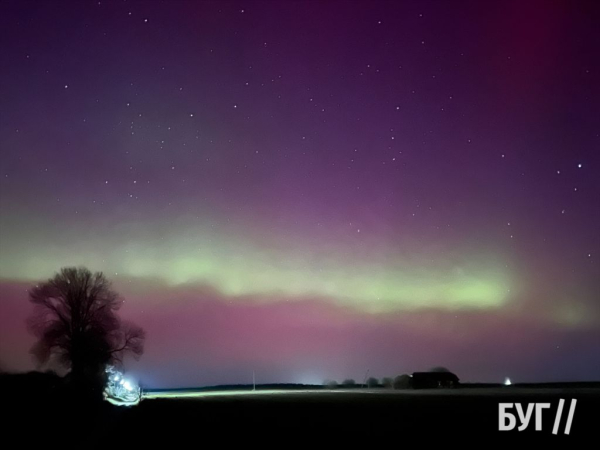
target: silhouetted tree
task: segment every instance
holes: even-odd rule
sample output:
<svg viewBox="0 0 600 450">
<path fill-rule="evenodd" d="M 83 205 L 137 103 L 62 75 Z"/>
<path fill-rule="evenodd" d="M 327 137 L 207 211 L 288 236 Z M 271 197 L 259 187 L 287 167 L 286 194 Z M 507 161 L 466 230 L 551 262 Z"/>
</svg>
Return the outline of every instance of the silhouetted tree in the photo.
<svg viewBox="0 0 600 450">
<path fill-rule="evenodd" d="M 345 386 L 351 387 L 356 385 L 356 383 L 354 379 L 345 379 L 342 384 Z"/>
<path fill-rule="evenodd" d="M 377 378 L 371 377 L 367 379 L 367 387 L 369 388 L 373 388 L 378 386 L 379 384 L 379 382 Z"/>
<path fill-rule="evenodd" d="M 128 352 L 137 358 L 142 355 L 145 333 L 140 327 L 120 320 L 116 313 L 123 302 L 102 273 L 92 273 L 86 268 L 70 268 L 61 269 L 54 277 L 30 290 L 29 297 L 35 308 L 33 315 L 29 319 L 29 328 L 38 339 L 31 351 L 42 366 L 53 359 L 70 370 L 69 377 L 75 387 L 89 386 L 101 391 L 104 379 L 104 369 L 107 364 L 113 364 L 121 362 L 123 355 Z"/>
<path fill-rule="evenodd" d="M 389 377 L 384 377 L 382 380 L 382 385 L 386 388 L 390 389 L 393 388 L 393 379 Z"/>
<path fill-rule="evenodd" d="M 410 376 L 406 374 L 403 374 L 398 376 L 394 378 L 393 387 L 395 389 L 410 389 L 412 386 L 412 381 Z"/>
<path fill-rule="evenodd" d="M 446 368 L 441 366 L 437 366 L 430 369 L 429 372 L 449 372 L 451 371 Z"/>
</svg>

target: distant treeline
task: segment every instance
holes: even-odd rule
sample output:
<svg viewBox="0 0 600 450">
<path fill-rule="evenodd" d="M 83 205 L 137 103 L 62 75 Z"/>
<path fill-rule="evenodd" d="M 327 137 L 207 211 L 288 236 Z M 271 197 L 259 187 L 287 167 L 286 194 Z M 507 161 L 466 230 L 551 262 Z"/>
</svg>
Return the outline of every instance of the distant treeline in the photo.
<svg viewBox="0 0 600 450">
<path fill-rule="evenodd" d="M 3 396 L 25 398 L 43 396 L 61 389 L 64 385 L 64 378 L 51 371 L 41 372 L 35 371 L 24 373 L 0 373 L 0 386 L 4 392 Z M 343 389 L 360 389 L 365 387 L 374 388 L 406 388 L 410 386 L 404 384 L 407 380 L 408 376 L 401 376 L 393 380 L 387 379 L 378 382 L 373 377 L 364 384 L 348 379 L 339 384 L 328 380 L 323 384 L 279 383 L 259 384 L 255 386 L 256 390 L 317 390 L 338 388 Z M 238 390 L 253 390 L 254 384 L 227 384 L 210 386 L 163 389 L 153 388 L 145 388 L 144 392 L 182 392 L 187 391 L 204 392 Z M 600 388 L 600 381 L 554 382 L 532 383 L 513 383 L 509 388 Z M 462 389 L 479 388 L 492 388 L 505 387 L 500 383 L 462 383 L 458 386 Z"/>
</svg>

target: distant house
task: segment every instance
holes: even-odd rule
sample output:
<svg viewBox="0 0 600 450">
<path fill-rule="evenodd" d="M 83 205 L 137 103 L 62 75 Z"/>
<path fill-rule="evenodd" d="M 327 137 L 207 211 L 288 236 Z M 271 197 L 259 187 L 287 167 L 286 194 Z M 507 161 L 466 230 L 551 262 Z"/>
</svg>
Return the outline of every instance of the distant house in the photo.
<svg viewBox="0 0 600 450">
<path fill-rule="evenodd" d="M 454 374 L 450 372 L 414 372 L 412 375 L 412 387 L 415 389 L 449 388 L 454 388 L 458 386 L 459 382 L 459 378 Z"/>
</svg>

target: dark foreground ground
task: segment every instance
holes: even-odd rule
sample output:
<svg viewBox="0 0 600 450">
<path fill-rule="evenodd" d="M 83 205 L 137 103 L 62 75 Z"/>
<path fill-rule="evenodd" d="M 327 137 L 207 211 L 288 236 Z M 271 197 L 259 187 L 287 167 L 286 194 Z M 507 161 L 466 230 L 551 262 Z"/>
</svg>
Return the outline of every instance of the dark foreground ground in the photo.
<svg viewBox="0 0 600 450">
<path fill-rule="evenodd" d="M 422 442 L 469 443 L 489 444 L 498 441 L 532 443 L 548 442 L 569 444 L 576 441 L 595 442 L 600 431 L 600 389 L 575 389 L 571 390 L 516 388 L 489 389 L 396 391 L 379 389 L 367 390 L 347 390 L 303 392 L 282 392 L 181 398 L 149 399 L 142 402 L 138 408 L 123 412 L 122 419 L 138 428 L 149 427 L 162 427 L 166 423 L 180 425 L 183 432 L 200 429 L 221 439 L 234 440 L 240 436 L 231 433 L 242 432 L 247 435 L 277 440 L 283 443 L 298 439 L 314 438 L 318 442 L 351 444 L 361 442 L 368 444 L 395 444 L 405 446 L 404 438 L 415 437 Z M 535 431 L 535 417 L 524 431 L 498 432 L 498 402 L 522 403 L 547 402 L 552 407 L 544 412 L 542 419 L 542 431 Z M 566 400 L 558 435 L 552 434 L 557 405 L 562 397 Z M 564 433 L 571 398 L 578 399 L 569 436 Z"/>
<path fill-rule="evenodd" d="M 4 404 L 2 415 L 9 414 L 9 420 L 3 419 L 2 435 L 5 440 L 15 436 L 20 444 L 33 440 L 46 442 L 48 447 L 107 448 L 132 443 L 138 448 L 148 445 L 154 448 L 166 439 L 168 448 L 230 447 L 236 445 L 273 444 L 286 447 L 296 444 L 316 446 L 347 446 L 366 445 L 370 447 L 403 448 L 434 443 L 486 446 L 498 443 L 553 444 L 568 446 L 579 443 L 596 448 L 600 429 L 600 389 L 592 387 L 564 388 L 501 387 L 445 390 L 394 391 L 381 389 L 264 391 L 252 392 L 245 391 L 207 392 L 181 391 L 166 398 L 157 392 L 134 407 L 119 407 L 103 403 L 94 407 L 54 397 L 37 399 L 23 394 L 20 402 L 15 403 L 15 392 L 10 397 L 13 401 Z M 543 411 L 541 431 L 535 431 L 535 415 L 525 431 L 498 431 L 499 402 L 520 403 L 547 402 L 551 408 Z M 552 432 L 559 399 L 566 399 L 558 434 Z M 564 434 L 571 399 L 578 399 L 570 434 Z"/>
</svg>

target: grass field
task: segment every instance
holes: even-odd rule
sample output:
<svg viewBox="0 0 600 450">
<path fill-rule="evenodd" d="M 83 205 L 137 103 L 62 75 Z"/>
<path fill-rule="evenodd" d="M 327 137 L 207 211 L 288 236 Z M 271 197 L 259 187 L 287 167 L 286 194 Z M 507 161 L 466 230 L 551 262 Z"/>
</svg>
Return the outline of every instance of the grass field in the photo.
<svg viewBox="0 0 600 450">
<path fill-rule="evenodd" d="M 228 427 L 241 432 L 290 433 L 294 435 L 310 436 L 348 443 L 365 438 L 371 443 L 380 442 L 399 436 L 416 436 L 428 440 L 456 440 L 478 442 L 482 439 L 537 443 L 546 441 L 572 443 L 595 435 L 600 425 L 600 388 L 553 388 L 503 387 L 444 390 L 413 390 L 399 391 L 379 389 L 293 390 L 277 390 L 206 392 L 186 391 L 150 393 L 136 408 L 132 408 L 124 414 L 123 420 L 131 422 L 136 427 L 160 427 L 166 423 L 179 425 L 185 429 L 193 429 L 199 422 L 215 433 Z M 499 402 L 510 403 L 548 402 L 552 406 L 542 414 L 542 431 L 535 431 L 535 417 L 531 418 L 528 428 L 523 431 L 500 432 L 498 428 L 499 418 L 498 406 Z M 561 398 L 567 400 L 558 434 L 552 434 L 556 409 Z M 573 398 L 578 400 L 569 436 L 564 434 L 568 405 Z"/>
<path fill-rule="evenodd" d="M 288 445 L 301 442 L 311 446 L 354 446 L 358 444 L 385 447 L 393 446 L 404 447 L 414 443 L 475 444 L 479 446 L 500 443 L 573 445 L 583 443 L 589 445 L 595 441 L 600 427 L 600 387 L 525 387 L 511 386 L 438 390 L 341 389 L 261 389 L 254 391 L 248 389 L 155 391 L 147 392 L 138 406 L 118 407 L 104 403 L 101 407 L 92 410 L 81 404 L 73 405 L 56 398 L 46 399 L 26 398 L 19 402 L 14 426 L 8 426 L 4 429 L 27 436 L 29 426 L 37 430 L 37 437 L 47 436 L 48 442 L 52 441 L 54 432 L 67 424 L 82 436 L 76 441 L 92 448 L 133 438 L 136 445 L 155 444 L 158 439 L 169 439 L 171 449 L 182 446 L 195 448 L 216 443 L 239 446 L 258 441 Z M 542 414 L 542 431 L 535 431 L 535 417 L 531 417 L 529 425 L 524 431 L 498 431 L 500 403 L 524 403 L 550 402 L 551 407 Z M 569 436 L 564 433 L 570 399 L 578 399 Z M 556 411 L 560 399 L 564 399 L 566 404 L 557 434 L 552 433 Z"/>
</svg>

